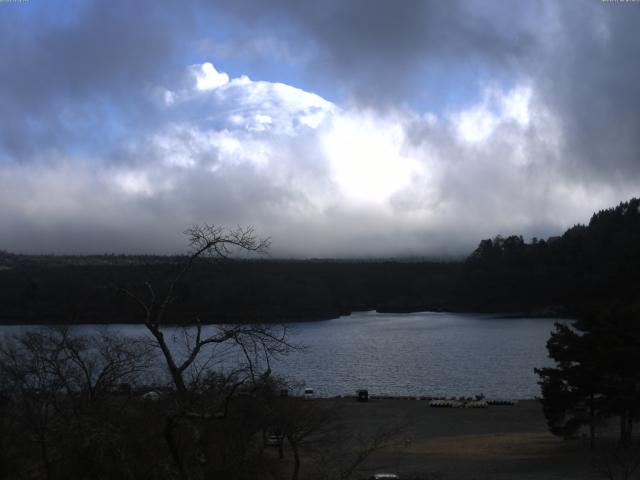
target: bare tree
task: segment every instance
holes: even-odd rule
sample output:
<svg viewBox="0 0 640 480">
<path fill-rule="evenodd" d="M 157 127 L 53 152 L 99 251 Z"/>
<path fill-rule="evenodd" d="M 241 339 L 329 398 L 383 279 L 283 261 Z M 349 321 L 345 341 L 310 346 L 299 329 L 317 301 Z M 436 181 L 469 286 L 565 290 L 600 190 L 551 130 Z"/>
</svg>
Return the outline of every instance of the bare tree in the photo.
<svg viewBox="0 0 640 480">
<path fill-rule="evenodd" d="M 44 473 L 45 478 L 52 479 L 52 465 L 54 455 L 52 451 L 54 426 L 56 421 L 55 406 L 57 393 L 62 387 L 60 380 L 56 375 L 52 375 L 48 366 L 49 362 L 45 351 L 39 348 L 43 342 L 40 336 L 26 334 L 23 336 L 15 337 L 9 341 L 5 339 L 0 346 L 0 370 L 2 374 L 3 383 L 8 395 L 18 407 L 11 411 L 13 420 L 22 432 L 26 433 L 25 443 L 31 443 L 35 448 L 34 464 L 40 466 Z"/>
<path fill-rule="evenodd" d="M 286 353 L 295 347 L 288 342 L 286 327 L 269 325 L 230 325 L 204 326 L 199 316 L 181 321 L 185 324 L 181 332 L 182 345 L 178 346 L 168 334 L 167 312 L 178 298 L 177 287 L 187 276 L 197 262 L 221 260 L 239 253 L 265 253 L 270 244 L 268 239 L 262 240 L 257 238 L 252 227 L 231 229 L 204 224 L 194 226 L 186 231 L 190 248 L 189 254 L 162 288 L 147 280 L 142 289 L 126 288 L 118 285 L 117 290 L 133 300 L 142 314 L 142 321 L 161 352 L 176 393 L 174 408 L 166 411 L 164 436 L 180 478 L 202 478 L 207 468 L 206 439 L 207 423 L 227 417 L 230 401 L 241 391 L 246 397 L 262 387 L 271 373 L 271 358 Z M 215 383 L 211 384 L 210 366 L 215 364 L 215 348 L 229 347 L 239 355 L 240 359 L 226 375 L 218 372 Z M 192 446 L 181 453 L 181 446 L 185 441 Z M 201 395 L 212 390 L 218 390 L 214 396 Z M 194 457 L 189 462 L 184 457 Z"/>
<path fill-rule="evenodd" d="M 273 399 L 270 405 L 270 429 L 282 438 L 281 447 L 287 447 L 291 454 L 292 463 L 291 480 L 302 478 L 321 480 L 347 480 L 360 474 L 361 467 L 374 453 L 389 447 L 402 445 L 399 438 L 406 429 L 407 423 L 405 418 L 396 418 L 382 422 L 369 432 L 355 431 L 348 426 L 349 420 L 346 413 L 339 402 L 324 400 L 308 400 L 298 397 L 278 397 Z"/>
<path fill-rule="evenodd" d="M 16 465 L 30 465 L 30 476 L 52 479 L 60 475 L 55 472 L 77 473 L 84 468 L 104 470 L 107 464 L 121 476 L 126 464 L 122 455 L 112 455 L 124 446 L 116 423 L 124 404 L 129 399 L 112 394 L 120 383 L 133 381 L 148 365 L 149 356 L 145 345 L 133 339 L 104 333 L 96 335 L 80 335 L 65 326 L 5 337 L 0 344 L 0 373 L 8 402 L 5 409 L 13 424 L 11 429 L 15 444 L 22 447 L 13 449 L 13 457 L 17 456 Z M 73 463 L 69 452 L 73 452 Z"/>
<path fill-rule="evenodd" d="M 13 401 L 10 409 L 24 428 L 16 427 L 11 432 L 25 433 L 24 440 L 39 446 L 38 460 L 32 462 L 35 449 L 23 448 L 15 450 L 26 457 L 18 463 L 36 465 L 34 477 L 52 479 L 68 475 L 87 478 L 164 478 L 199 479 L 208 477 L 239 478 L 260 465 L 262 442 L 257 441 L 265 424 L 265 398 L 274 396 L 274 383 L 271 379 L 271 359 L 294 348 L 288 341 L 286 328 L 267 325 L 234 325 L 204 326 L 198 316 L 182 319 L 185 326 L 176 330 L 167 314 L 178 298 L 181 284 L 196 264 L 228 258 L 238 252 L 263 253 L 270 242 L 257 239 L 252 228 L 227 229 L 203 224 L 187 230 L 190 252 L 171 274 L 160 281 L 148 279 L 137 286 L 119 285 L 115 289 L 133 301 L 141 313 L 141 320 L 150 334 L 155 353 L 160 352 L 174 387 L 173 391 L 156 402 L 135 399 L 123 408 L 113 409 L 118 396 L 110 394 L 117 383 L 125 378 L 140 380 L 147 371 L 149 358 L 131 349 L 133 345 L 107 336 L 83 337 L 63 328 L 45 333 L 29 333 L 5 342 L 0 349 L 0 372 L 11 386 Z M 222 371 L 217 364 L 221 351 L 232 352 L 237 357 Z M 151 455 L 143 461 L 134 462 L 136 455 Z M 175 337 L 183 342 L 176 345 Z"/>
<path fill-rule="evenodd" d="M 633 478 L 634 474 L 640 466 L 640 443 L 631 441 L 628 444 L 616 443 L 603 439 L 597 447 L 594 452 L 589 452 L 593 466 L 603 477 L 609 480 L 627 480 Z"/>
<path fill-rule="evenodd" d="M 370 457 L 379 451 L 389 448 L 401 448 L 405 445 L 400 439 L 407 427 L 406 419 L 394 419 L 379 425 L 373 430 L 369 432 L 354 431 L 347 428 L 342 424 L 338 424 L 334 427 L 335 431 L 325 441 L 316 462 L 316 474 L 315 478 L 325 480 L 332 479 L 347 480 L 361 475 L 363 466 Z"/>
<path fill-rule="evenodd" d="M 337 419 L 335 409 L 325 405 L 321 405 L 317 402 L 294 397 L 290 398 L 280 398 L 273 413 L 274 426 L 287 442 L 293 457 L 292 480 L 298 480 L 300 472 L 303 451 L 314 451 L 317 446 L 326 446 L 326 440 L 335 432 L 334 427 Z"/>
<path fill-rule="evenodd" d="M 173 383 L 179 395 L 185 395 L 188 389 L 187 374 L 190 368 L 196 366 L 196 362 L 206 347 L 230 343 L 236 345 L 244 355 L 249 373 L 254 380 L 257 367 L 266 365 L 266 370 L 270 371 L 269 359 L 274 355 L 284 353 L 292 347 L 286 342 L 286 328 L 275 329 L 271 326 L 247 325 L 219 326 L 204 334 L 201 319 L 197 317 L 187 320 L 189 325 L 184 333 L 187 354 L 179 359 L 172 344 L 165 336 L 166 318 L 167 309 L 177 300 L 176 287 L 188 274 L 196 262 L 201 258 L 218 259 L 225 259 L 237 252 L 252 253 L 265 253 L 271 242 L 267 239 L 262 240 L 257 238 L 252 227 L 231 229 L 213 225 L 204 224 L 194 226 L 186 231 L 191 251 L 161 293 L 149 281 L 145 281 L 143 294 L 136 293 L 134 290 L 118 286 L 118 290 L 133 300 L 142 312 L 144 325 L 154 338 L 161 351 Z"/>
</svg>

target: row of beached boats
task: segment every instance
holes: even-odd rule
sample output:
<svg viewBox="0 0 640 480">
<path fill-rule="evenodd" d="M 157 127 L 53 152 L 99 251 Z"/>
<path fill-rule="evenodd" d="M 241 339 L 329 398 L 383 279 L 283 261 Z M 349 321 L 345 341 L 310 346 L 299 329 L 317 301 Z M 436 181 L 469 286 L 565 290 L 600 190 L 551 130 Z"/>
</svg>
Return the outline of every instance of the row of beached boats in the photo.
<svg viewBox="0 0 640 480">
<path fill-rule="evenodd" d="M 486 400 L 484 399 L 431 399 L 428 406 L 435 408 L 485 408 L 491 405 L 513 405 L 517 402 L 515 400 L 505 399 Z"/>
</svg>

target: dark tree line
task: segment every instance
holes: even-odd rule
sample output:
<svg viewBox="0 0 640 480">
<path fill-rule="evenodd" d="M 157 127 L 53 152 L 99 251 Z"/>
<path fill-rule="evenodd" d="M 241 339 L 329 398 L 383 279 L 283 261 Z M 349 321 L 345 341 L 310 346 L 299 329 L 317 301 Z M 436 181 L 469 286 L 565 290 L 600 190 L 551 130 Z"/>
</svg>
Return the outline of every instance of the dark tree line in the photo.
<svg viewBox="0 0 640 480">
<path fill-rule="evenodd" d="M 178 296 L 168 316 L 172 322 L 182 323 L 199 315 L 203 323 L 262 323 L 335 318 L 355 310 L 369 310 L 406 311 L 456 309 L 448 303 L 452 299 L 456 273 L 460 266 L 456 264 L 385 262 L 294 262 L 274 260 L 228 260 L 213 262 L 202 258 L 194 263 L 188 277 L 180 280 L 174 287 Z M 176 264 L 153 264 L 145 266 L 18 266 L 0 272 L 0 323 L 140 323 L 140 315 L 127 307 L 128 300 L 112 291 L 109 286 L 114 284 L 135 286 L 150 280 L 159 287 L 164 287 L 175 273 Z"/>
<path fill-rule="evenodd" d="M 638 303 L 636 292 L 640 289 L 640 200 L 634 199 L 594 214 L 589 223 L 572 227 L 561 236 L 527 241 L 520 236 L 497 237 L 481 241 L 477 249 L 463 262 L 342 261 L 226 260 L 213 262 L 203 258 L 195 259 L 189 277 L 180 279 L 174 286 L 178 297 L 169 315 L 173 322 L 180 323 L 199 314 L 203 323 L 274 322 L 333 318 L 355 310 L 404 311 L 434 310 L 521 313 L 536 315 L 580 315 L 622 299 L 631 304 Z M 163 288 L 188 257 L 38 257 L 34 258 L 5 254 L 0 259 L 0 321 L 7 323 L 87 323 L 140 322 L 140 316 L 126 308 L 126 299 L 114 294 L 107 285 L 138 285 L 148 280 Z"/>
<path fill-rule="evenodd" d="M 640 288 L 640 200 L 634 198 L 615 207 L 594 214 L 588 225 L 577 225 L 569 229 L 561 237 L 552 237 L 546 240 L 533 239 L 528 244 L 521 236 L 497 237 L 492 240 L 483 240 L 466 261 L 461 279 L 461 294 L 468 304 L 474 304 L 482 311 L 507 311 L 572 315 L 578 317 L 611 304 L 624 301 L 628 305 L 637 308 Z"/>
</svg>

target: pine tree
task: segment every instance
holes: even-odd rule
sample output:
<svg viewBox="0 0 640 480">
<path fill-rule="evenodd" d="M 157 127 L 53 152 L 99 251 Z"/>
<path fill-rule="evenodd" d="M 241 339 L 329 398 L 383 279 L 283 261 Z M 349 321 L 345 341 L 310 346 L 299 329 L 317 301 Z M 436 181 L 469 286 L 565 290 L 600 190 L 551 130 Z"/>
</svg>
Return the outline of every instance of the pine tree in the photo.
<svg viewBox="0 0 640 480">
<path fill-rule="evenodd" d="M 542 405 L 550 430 L 553 434 L 565 437 L 573 437 L 583 426 L 588 426 L 592 445 L 595 438 L 595 427 L 599 420 L 616 416 L 620 421 L 620 443 L 627 446 L 631 440 L 633 421 L 640 418 L 640 323 L 633 313 L 615 310 L 605 314 L 588 316 L 569 326 L 557 323 L 547 345 L 549 355 L 556 363 L 555 367 L 536 369 L 543 394 Z"/>
</svg>

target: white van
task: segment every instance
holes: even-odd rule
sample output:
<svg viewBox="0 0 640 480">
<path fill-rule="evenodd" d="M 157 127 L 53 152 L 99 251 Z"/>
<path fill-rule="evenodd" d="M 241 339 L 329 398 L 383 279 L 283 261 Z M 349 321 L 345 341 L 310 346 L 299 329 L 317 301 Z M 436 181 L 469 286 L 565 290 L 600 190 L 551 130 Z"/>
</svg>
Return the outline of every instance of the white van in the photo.
<svg viewBox="0 0 640 480">
<path fill-rule="evenodd" d="M 306 399 L 311 399 L 315 397 L 315 393 L 313 389 L 311 388 L 305 388 L 303 394 L 303 398 Z"/>
</svg>

